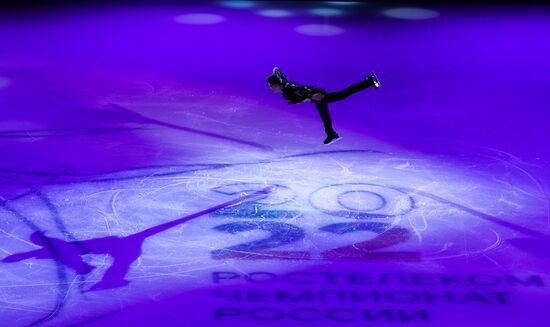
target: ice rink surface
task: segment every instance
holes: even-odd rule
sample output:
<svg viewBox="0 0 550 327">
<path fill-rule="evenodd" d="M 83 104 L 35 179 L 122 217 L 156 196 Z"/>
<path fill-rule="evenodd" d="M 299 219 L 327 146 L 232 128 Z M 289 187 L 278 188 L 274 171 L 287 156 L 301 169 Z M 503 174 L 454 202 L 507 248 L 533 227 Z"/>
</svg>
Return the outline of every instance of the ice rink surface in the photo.
<svg viewBox="0 0 550 327">
<path fill-rule="evenodd" d="M 546 326 L 550 318 L 548 306 L 550 275 L 549 129 L 550 13 L 549 7 L 504 5 L 406 8 L 352 3 L 282 4 L 236 1 L 196 5 L 77 6 L 24 13 L 0 12 L 0 325 L 9 326 L 389 326 Z M 323 145 L 323 126 L 313 104 L 288 105 L 264 83 L 273 66 L 278 66 L 294 81 L 335 91 L 359 80 L 375 69 L 383 84 L 379 90 L 368 89 L 330 106 L 334 125 L 343 140 L 329 146 Z"/>
</svg>

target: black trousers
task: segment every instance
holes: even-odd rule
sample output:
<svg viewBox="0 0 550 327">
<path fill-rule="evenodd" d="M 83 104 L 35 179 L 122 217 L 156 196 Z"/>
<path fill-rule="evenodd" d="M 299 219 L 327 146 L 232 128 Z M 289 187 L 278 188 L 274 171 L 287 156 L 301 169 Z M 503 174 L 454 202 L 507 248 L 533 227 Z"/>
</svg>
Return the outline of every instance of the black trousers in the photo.
<svg viewBox="0 0 550 327">
<path fill-rule="evenodd" d="M 325 93 L 327 92 L 318 92 L 326 95 L 321 101 L 314 101 L 317 109 L 320 115 L 323 122 L 325 131 L 328 136 L 332 135 L 336 133 L 333 128 L 331 118 L 329 112 L 328 103 L 342 100 L 353 94 L 365 89 L 369 87 L 370 85 L 367 80 L 364 80 L 339 91 L 335 92 Z"/>
</svg>

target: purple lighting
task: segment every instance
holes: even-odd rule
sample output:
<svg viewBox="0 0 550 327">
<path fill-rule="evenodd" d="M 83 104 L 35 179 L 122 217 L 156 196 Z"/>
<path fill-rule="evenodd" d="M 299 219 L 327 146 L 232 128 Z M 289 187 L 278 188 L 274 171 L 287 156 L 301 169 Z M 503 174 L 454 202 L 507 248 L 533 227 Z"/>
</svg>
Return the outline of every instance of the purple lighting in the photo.
<svg viewBox="0 0 550 327">
<path fill-rule="evenodd" d="M 345 327 L 506 327 L 545 326 L 550 319 L 550 158 L 549 135 L 550 43 L 550 11 L 531 5 L 430 5 L 430 9 L 388 7 L 388 3 L 267 2 L 261 1 L 140 3 L 119 3 L 0 9 L 0 325 L 19 327 L 36 326 Z M 290 104 L 265 83 L 276 66 L 291 82 L 325 90 L 327 99 Z M 334 131 L 342 138 L 336 143 L 324 145 L 327 102 Z M 347 13 L 336 16 L 311 14 L 320 7 Z M 381 86 L 375 89 L 373 70 Z"/>
</svg>

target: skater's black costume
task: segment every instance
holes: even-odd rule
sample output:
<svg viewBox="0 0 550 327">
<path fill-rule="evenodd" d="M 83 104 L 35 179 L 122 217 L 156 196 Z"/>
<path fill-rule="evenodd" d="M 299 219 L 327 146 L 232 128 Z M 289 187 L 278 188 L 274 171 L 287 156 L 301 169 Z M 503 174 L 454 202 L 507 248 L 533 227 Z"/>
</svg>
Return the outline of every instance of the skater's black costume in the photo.
<svg viewBox="0 0 550 327">
<path fill-rule="evenodd" d="M 379 88 L 379 82 L 374 74 L 369 75 L 369 77 L 358 83 L 352 85 L 346 88 L 336 92 L 327 92 L 326 90 L 312 86 L 304 86 L 288 80 L 286 76 L 278 69 L 274 69 L 273 76 L 277 77 L 282 88 L 283 97 L 288 101 L 287 104 L 296 104 L 308 100 L 314 102 L 323 122 L 325 131 L 327 135 L 326 144 L 330 143 L 339 138 L 339 137 L 333 128 L 331 119 L 328 108 L 328 103 L 342 100 L 353 94 L 372 86 Z M 325 95 L 322 100 L 318 101 L 313 100 L 312 96 L 318 93 Z"/>
</svg>

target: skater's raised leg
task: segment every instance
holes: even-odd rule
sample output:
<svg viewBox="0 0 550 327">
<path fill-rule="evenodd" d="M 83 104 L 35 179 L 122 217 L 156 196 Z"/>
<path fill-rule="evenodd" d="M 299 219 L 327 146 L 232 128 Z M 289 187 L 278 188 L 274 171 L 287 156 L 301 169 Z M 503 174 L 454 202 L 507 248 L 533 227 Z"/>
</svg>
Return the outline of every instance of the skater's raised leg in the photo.
<svg viewBox="0 0 550 327">
<path fill-rule="evenodd" d="M 331 92 L 326 94 L 325 101 L 329 102 L 333 102 L 342 100 L 357 92 L 364 90 L 369 87 L 373 87 L 377 90 L 380 86 L 380 83 L 373 71 L 365 80 L 358 83 L 356 83 L 342 90 L 335 92 Z"/>
</svg>

